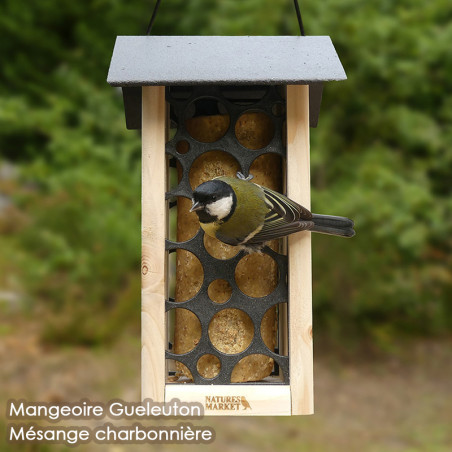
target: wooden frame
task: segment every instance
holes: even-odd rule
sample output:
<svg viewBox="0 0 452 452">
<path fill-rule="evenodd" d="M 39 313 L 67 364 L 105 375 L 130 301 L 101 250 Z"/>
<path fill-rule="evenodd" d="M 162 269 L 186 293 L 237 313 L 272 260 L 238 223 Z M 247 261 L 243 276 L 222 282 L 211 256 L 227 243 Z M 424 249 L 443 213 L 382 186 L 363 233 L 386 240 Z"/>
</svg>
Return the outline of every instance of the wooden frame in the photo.
<svg viewBox="0 0 452 452">
<path fill-rule="evenodd" d="M 163 86 L 143 86 L 142 91 L 142 271 L 142 399 L 148 398 L 161 402 L 177 398 L 185 402 L 200 402 L 205 406 L 207 415 L 276 415 L 309 414 L 313 412 L 312 305 L 311 284 L 311 247 L 310 232 L 305 232 L 289 237 L 289 339 L 290 385 L 260 384 L 199 385 L 174 383 L 166 384 L 165 379 L 166 317 L 165 312 L 166 282 L 166 255 L 165 251 L 166 217 L 165 191 L 166 187 L 165 155 L 166 121 L 165 90 Z M 287 188 L 289 197 L 310 208 L 309 135 L 309 85 L 289 85 L 287 90 Z"/>
<path fill-rule="evenodd" d="M 291 402 L 292 414 L 313 414 L 313 357 L 312 334 L 312 287 L 311 254 L 311 232 L 306 231 L 288 237 L 289 267 L 289 351 Z M 309 85 L 288 85 L 287 90 L 287 194 L 292 199 L 310 210 L 310 164 L 309 121 Z"/>
<path fill-rule="evenodd" d="M 165 88 L 161 86 L 142 88 L 142 193 L 142 262 L 141 266 L 142 276 L 142 398 L 150 398 L 158 402 L 164 402 L 166 330 L 165 319 L 166 275 L 166 253 L 165 249 L 166 227 L 166 204 L 165 200 L 166 180 L 165 162 L 166 163 L 165 149 L 166 127 Z"/>
</svg>

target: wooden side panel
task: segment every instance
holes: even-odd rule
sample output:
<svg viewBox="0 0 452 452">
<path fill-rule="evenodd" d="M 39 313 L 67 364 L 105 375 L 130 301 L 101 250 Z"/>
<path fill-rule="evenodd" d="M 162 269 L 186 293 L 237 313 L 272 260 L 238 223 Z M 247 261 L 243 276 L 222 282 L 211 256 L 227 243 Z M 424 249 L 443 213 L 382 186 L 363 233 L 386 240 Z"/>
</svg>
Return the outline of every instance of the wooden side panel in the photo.
<svg viewBox="0 0 452 452">
<path fill-rule="evenodd" d="M 161 86 L 150 86 L 142 88 L 142 268 L 142 384 L 142 399 L 149 398 L 159 402 L 164 402 L 165 380 L 165 307 L 166 255 L 165 251 L 166 217 L 165 191 L 166 187 L 165 126 L 166 113 L 165 98 L 165 88 Z"/>
<path fill-rule="evenodd" d="M 290 389 L 288 385 L 243 384 L 221 385 L 166 384 L 166 401 L 176 398 L 183 402 L 197 402 L 203 404 L 205 411 L 205 415 L 214 416 L 220 416 L 231 415 L 235 416 L 260 415 L 272 416 L 281 415 L 290 415 L 291 411 L 290 394 Z"/>
<path fill-rule="evenodd" d="M 311 232 L 303 232 L 289 236 L 289 347 L 291 396 L 292 414 L 313 414 L 313 355 L 312 332 L 312 282 L 311 259 Z M 309 133 L 309 85 L 288 85 L 287 91 L 287 178 L 288 196 L 305 207 L 310 208 L 310 156 Z"/>
</svg>

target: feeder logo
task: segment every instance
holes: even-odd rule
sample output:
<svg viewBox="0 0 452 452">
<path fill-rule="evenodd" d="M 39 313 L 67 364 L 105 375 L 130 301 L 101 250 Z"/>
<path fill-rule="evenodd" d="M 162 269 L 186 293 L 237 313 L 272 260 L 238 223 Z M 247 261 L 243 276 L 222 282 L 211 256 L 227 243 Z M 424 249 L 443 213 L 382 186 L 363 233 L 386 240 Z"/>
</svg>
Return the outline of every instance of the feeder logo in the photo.
<svg viewBox="0 0 452 452">
<path fill-rule="evenodd" d="M 206 410 L 234 411 L 252 409 L 250 405 L 245 396 L 206 396 L 205 401 L 205 406 Z"/>
</svg>

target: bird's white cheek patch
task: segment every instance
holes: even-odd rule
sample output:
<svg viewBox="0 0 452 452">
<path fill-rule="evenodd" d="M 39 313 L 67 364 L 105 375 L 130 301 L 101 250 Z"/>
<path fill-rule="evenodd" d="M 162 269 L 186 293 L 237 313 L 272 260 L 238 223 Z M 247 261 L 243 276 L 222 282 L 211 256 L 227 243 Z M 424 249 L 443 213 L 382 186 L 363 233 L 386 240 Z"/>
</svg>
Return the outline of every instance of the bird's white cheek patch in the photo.
<svg viewBox="0 0 452 452">
<path fill-rule="evenodd" d="M 207 205 L 206 210 L 208 214 L 220 220 L 228 216 L 231 211 L 233 203 L 233 198 L 231 194 L 229 197 L 222 198 L 214 202 Z"/>
</svg>

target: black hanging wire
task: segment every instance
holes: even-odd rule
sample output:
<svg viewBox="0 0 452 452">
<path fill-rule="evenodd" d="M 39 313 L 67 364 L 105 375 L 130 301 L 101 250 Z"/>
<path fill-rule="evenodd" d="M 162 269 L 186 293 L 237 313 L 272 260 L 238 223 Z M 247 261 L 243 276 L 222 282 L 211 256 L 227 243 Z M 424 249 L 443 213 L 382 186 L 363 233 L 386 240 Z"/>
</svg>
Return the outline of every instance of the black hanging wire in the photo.
<svg viewBox="0 0 452 452">
<path fill-rule="evenodd" d="M 161 0 L 157 0 L 155 4 L 153 12 L 149 23 L 146 31 L 146 35 L 149 36 L 155 20 L 158 10 Z"/>
<path fill-rule="evenodd" d="M 152 15 L 146 31 L 146 35 L 149 36 L 156 18 L 157 13 L 161 2 L 161 0 L 156 0 L 156 1 Z M 296 12 L 298 22 L 301 36 L 305 36 L 305 33 L 302 19 L 299 5 L 298 0 L 294 0 L 294 4 Z"/>
<path fill-rule="evenodd" d="M 305 36 L 305 33 L 303 23 L 299 6 L 298 0 L 294 0 L 294 4 L 296 12 L 298 22 L 301 36 Z"/>
</svg>

